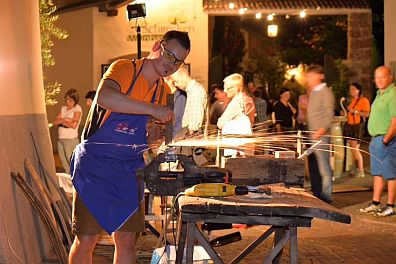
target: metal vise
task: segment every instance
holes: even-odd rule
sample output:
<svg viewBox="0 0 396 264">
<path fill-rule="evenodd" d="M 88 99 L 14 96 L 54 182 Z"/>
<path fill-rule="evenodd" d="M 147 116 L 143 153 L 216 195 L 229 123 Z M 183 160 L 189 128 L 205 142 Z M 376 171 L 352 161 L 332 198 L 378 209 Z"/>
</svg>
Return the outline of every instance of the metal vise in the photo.
<svg viewBox="0 0 396 264">
<path fill-rule="evenodd" d="M 226 171 L 218 168 L 214 168 L 198 167 L 194 161 L 186 155 L 180 154 L 175 155 L 175 160 L 171 160 L 173 161 L 177 160 L 184 170 L 185 171 L 161 171 L 160 165 L 164 163 L 170 162 L 168 154 L 161 153 L 144 168 L 138 171 L 138 175 L 143 178 L 146 184 L 146 188 L 153 194 L 163 196 L 175 196 L 186 189 L 194 185 L 205 182 L 227 182 L 228 178 L 228 175 Z"/>
</svg>

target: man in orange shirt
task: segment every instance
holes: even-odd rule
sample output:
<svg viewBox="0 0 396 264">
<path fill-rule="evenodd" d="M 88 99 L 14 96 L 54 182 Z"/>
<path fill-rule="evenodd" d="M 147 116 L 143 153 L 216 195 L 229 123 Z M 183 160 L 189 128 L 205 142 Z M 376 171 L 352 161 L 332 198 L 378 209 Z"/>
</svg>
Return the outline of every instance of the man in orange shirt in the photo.
<svg viewBox="0 0 396 264">
<path fill-rule="evenodd" d="M 104 75 L 99 85 L 97 102 L 93 101 L 106 109 L 105 115 L 95 115 L 95 105 L 91 109 L 84 129 L 81 143 L 75 149 L 71 164 L 71 172 L 73 184 L 75 188 L 73 203 L 73 232 L 76 237 L 69 254 L 69 263 L 92 263 L 92 252 L 102 229 L 113 236 L 115 247 L 114 263 L 136 263 L 135 238 L 137 232 L 144 231 L 144 216 L 143 183 L 136 178 L 136 171 L 144 166 L 143 151 L 147 149 L 146 126 L 148 118 L 151 117 L 162 123 L 170 122 L 175 118 L 172 110 L 164 106 L 169 89 L 164 83 L 162 77 L 170 75 L 182 66 L 190 50 L 190 40 L 186 32 L 170 31 L 154 44 L 149 58 L 134 61 L 128 60 L 119 60 L 113 63 Z"/>
</svg>

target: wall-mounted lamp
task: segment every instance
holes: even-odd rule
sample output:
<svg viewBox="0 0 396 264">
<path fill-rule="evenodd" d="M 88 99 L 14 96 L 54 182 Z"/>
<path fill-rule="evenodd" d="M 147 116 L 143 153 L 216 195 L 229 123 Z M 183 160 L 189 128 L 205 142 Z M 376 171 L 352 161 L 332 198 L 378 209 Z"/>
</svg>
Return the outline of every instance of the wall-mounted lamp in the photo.
<svg viewBox="0 0 396 264">
<path fill-rule="evenodd" d="M 267 33 L 268 37 L 276 37 L 278 33 L 278 25 L 272 24 L 270 25 L 268 25 L 267 29 Z"/>
</svg>

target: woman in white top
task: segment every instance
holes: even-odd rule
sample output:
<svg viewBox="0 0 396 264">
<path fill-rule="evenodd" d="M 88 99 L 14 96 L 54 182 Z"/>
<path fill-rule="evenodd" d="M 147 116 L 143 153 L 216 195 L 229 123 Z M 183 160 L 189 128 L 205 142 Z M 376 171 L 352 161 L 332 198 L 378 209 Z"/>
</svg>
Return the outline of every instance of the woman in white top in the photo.
<svg viewBox="0 0 396 264">
<path fill-rule="evenodd" d="M 252 125 L 254 121 L 256 111 L 253 99 L 244 92 L 244 83 L 242 75 L 235 73 L 228 76 L 223 80 L 224 84 L 224 90 L 230 102 L 228 103 L 227 107 L 217 122 L 218 128 L 222 130 L 223 135 L 231 134 L 242 135 L 252 135 Z M 232 156 L 230 157 L 244 156 L 245 152 L 233 149 L 224 149 L 224 156 Z M 223 138 L 223 143 L 232 145 L 235 141 L 235 139 L 226 140 L 228 138 Z M 239 139 L 239 143 L 243 144 L 244 139 Z"/>
<path fill-rule="evenodd" d="M 70 175 L 70 161 L 74 148 L 79 144 L 78 133 L 78 128 L 81 120 L 82 112 L 82 108 L 78 105 L 79 97 L 78 93 L 75 89 L 71 89 L 67 91 L 65 97 L 65 101 L 66 105 L 62 107 L 60 112 L 53 123 L 58 125 L 58 154 L 63 166 L 66 173 Z"/>
</svg>

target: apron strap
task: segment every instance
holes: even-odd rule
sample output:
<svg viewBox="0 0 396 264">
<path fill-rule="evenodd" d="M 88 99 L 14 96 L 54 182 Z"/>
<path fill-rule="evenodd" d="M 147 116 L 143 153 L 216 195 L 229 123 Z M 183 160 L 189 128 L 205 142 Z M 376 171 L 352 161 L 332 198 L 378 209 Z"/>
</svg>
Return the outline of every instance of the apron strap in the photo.
<svg viewBox="0 0 396 264">
<path fill-rule="evenodd" d="M 136 75 L 136 61 L 134 60 L 132 60 L 133 65 L 134 69 L 134 71 L 132 81 L 130 87 L 129 86 L 127 93 L 125 94 L 130 95 L 133 89 L 133 88 L 138 76 L 139 76 L 143 68 L 143 67 L 144 62 L 141 67 L 142 68 L 140 68 L 138 73 Z"/>
</svg>

